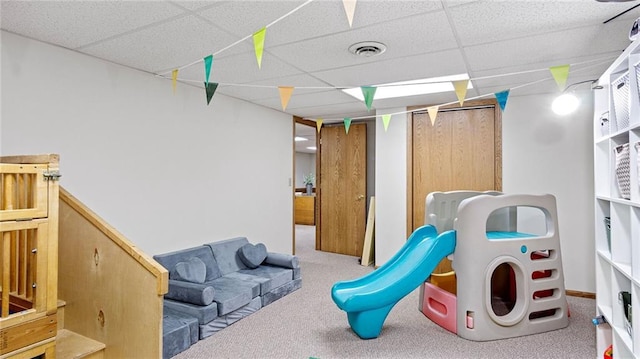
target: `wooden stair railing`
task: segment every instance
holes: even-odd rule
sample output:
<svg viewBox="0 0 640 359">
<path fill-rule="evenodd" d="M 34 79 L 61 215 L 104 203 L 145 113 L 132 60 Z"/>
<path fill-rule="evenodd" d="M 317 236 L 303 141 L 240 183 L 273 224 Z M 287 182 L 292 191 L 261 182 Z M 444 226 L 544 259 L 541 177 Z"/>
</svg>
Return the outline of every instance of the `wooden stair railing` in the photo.
<svg viewBox="0 0 640 359">
<path fill-rule="evenodd" d="M 105 344 L 104 358 L 162 358 L 162 331 L 163 297 L 168 290 L 168 271 L 156 262 L 64 189 L 60 188 L 59 255 L 59 297 L 66 302 L 64 313 L 64 327 L 77 333 Z"/>
</svg>

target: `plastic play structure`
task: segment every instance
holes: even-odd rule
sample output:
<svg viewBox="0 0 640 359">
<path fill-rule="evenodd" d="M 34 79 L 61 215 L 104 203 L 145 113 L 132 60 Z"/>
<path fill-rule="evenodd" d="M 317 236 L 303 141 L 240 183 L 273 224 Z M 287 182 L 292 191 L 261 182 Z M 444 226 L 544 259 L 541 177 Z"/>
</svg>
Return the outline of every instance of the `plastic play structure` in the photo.
<svg viewBox="0 0 640 359">
<path fill-rule="evenodd" d="M 568 312 L 563 276 L 555 197 L 551 195 L 509 195 L 495 192 L 454 191 L 430 193 L 427 198 L 425 218 L 426 225 L 415 230 L 400 250 L 380 268 L 358 279 L 338 282 L 332 287 L 332 298 L 339 308 L 347 312 L 348 322 L 355 333 L 362 339 L 376 338 L 380 334 L 384 322 L 395 303 L 420 286 L 420 311 L 437 324 L 465 339 L 483 341 L 508 338 L 539 333 L 563 328 L 568 325 Z M 519 214 L 523 227 L 529 228 L 533 222 L 542 224 L 543 229 L 534 233 L 518 232 Z M 438 263 L 450 256 L 453 271 L 437 273 Z M 540 215 L 538 220 L 532 216 L 533 211 Z"/>
</svg>

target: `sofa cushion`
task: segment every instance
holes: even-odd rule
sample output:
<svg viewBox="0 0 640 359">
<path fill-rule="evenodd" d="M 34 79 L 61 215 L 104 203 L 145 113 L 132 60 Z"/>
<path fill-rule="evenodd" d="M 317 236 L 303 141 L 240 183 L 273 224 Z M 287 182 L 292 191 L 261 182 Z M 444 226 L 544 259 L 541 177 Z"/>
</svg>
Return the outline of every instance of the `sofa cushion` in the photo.
<svg viewBox="0 0 640 359">
<path fill-rule="evenodd" d="M 299 268 L 299 262 L 297 257 L 293 255 L 278 253 L 269 252 L 264 262 L 266 264 L 288 268 L 294 269 L 295 268 Z"/>
<path fill-rule="evenodd" d="M 163 334 L 162 342 L 163 344 L 163 352 L 162 359 L 168 359 L 187 349 L 192 345 L 189 325 L 179 318 L 169 315 L 164 315 L 162 324 Z"/>
<path fill-rule="evenodd" d="M 198 257 L 206 264 L 206 276 L 205 281 L 211 281 L 221 276 L 220 270 L 210 247 L 206 246 L 199 246 L 181 250 L 153 256 L 154 259 L 169 271 L 173 269 L 178 262 L 185 261 L 192 257 Z"/>
<path fill-rule="evenodd" d="M 234 278 L 247 284 L 250 283 L 252 284 L 252 295 L 254 298 L 258 296 L 262 295 L 262 284 L 271 280 L 270 278 L 265 278 L 239 272 L 233 272 L 223 276 L 229 278 Z"/>
<path fill-rule="evenodd" d="M 185 261 L 179 262 L 172 268 L 169 274 L 169 278 L 175 280 L 179 280 L 196 283 L 203 283 L 206 278 L 206 265 L 200 258 L 196 257 L 191 257 Z"/>
<path fill-rule="evenodd" d="M 205 306 L 211 304 L 213 301 L 215 291 L 213 287 L 202 284 L 173 280 L 169 280 L 169 289 L 165 296 L 165 298 L 198 305 L 203 305 Z"/>
<path fill-rule="evenodd" d="M 240 270 L 239 273 L 252 275 L 258 277 L 267 278 L 270 280 L 261 282 L 261 295 L 264 295 L 273 289 L 281 286 L 293 280 L 293 270 L 285 268 L 266 265 L 262 265 L 257 268 Z"/>
<path fill-rule="evenodd" d="M 234 238 L 206 244 L 212 251 L 218 266 L 220 270 L 221 276 L 229 273 L 248 268 L 241 260 L 237 253 L 239 248 L 248 243 L 247 238 L 243 237 Z"/>
<path fill-rule="evenodd" d="M 218 315 L 224 315 L 241 307 L 249 303 L 253 298 L 253 289 L 254 283 L 246 282 L 233 278 L 224 276 L 204 284 L 211 285 L 215 290 L 214 297 L 214 302 L 218 303 Z"/>
<path fill-rule="evenodd" d="M 263 243 L 259 243 L 255 245 L 248 243 L 238 249 L 238 254 L 241 260 L 247 267 L 252 268 L 257 268 L 264 261 L 267 256 L 267 251 L 266 247 Z"/>
<path fill-rule="evenodd" d="M 186 315 L 197 319 L 200 325 L 205 324 L 215 319 L 218 315 L 218 305 L 215 301 L 210 304 L 206 306 L 202 306 L 168 299 L 165 298 L 163 302 L 164 304 L 164 308 L 168 308 L 177 311 Z"/>
</svg>

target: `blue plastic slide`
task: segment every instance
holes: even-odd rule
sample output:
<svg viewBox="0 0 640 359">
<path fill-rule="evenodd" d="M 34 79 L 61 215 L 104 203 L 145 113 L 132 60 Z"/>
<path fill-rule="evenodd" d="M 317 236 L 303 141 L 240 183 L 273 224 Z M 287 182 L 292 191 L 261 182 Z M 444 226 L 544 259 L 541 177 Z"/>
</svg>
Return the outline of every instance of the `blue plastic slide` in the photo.
<svg viewBox="0 0 640 359">
<path fill-rule="evenodd" d="M 388 313 L 398 301 L 422 284 L 431 274 L 440 261 L 448 255 L 454 252 L 456 240 L 456 231 L 447 231 L 438 235 L 436 228 L 428 224 L 414 231 L 401 249 L 388 261 L 378 269 L 358 279 L 338 282 L 332 288 L 332 298 L 339 308 L 347 312 L 349 324 L 355 333 L 362 339 L 370 339 L 378 337 Z"/>
</svg>

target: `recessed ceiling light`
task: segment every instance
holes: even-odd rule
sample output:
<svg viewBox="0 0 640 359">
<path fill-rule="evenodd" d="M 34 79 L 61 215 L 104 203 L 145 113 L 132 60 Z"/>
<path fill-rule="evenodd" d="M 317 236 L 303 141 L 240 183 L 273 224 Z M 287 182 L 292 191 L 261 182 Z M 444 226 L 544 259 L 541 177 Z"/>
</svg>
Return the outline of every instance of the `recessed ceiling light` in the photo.
<svg viewBox="0 0 640 359">
<path fill-rule="evenodd" d="M 469 79 L 468 73 L 447 76 L 430 78 L 391 83 L 375 85 L 376 89 L 375 95 L 375 99 L 380 99 L 404 97 L 452 91 L 455 91 L 450 81 L 455 81 Z M 342 91 L 359 100 L 364 101 L 361 87 L 354 88 L 344 89 Z M 474 88 L 470 80 L 467 89 Z"/>
<path fill-rule="evenodd" d="M 309 146 L 311 147 L 305 147 L 310 150 L 314 150 L 314 151 L 318 149 L 314 146 Z"/>
<path fill-rule="evenodd" d="M 294 137 L 295 142 L 308 141 L 308 139 L 303 137 L 296 136 L 295 139 Z"/>
</svg>

